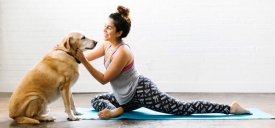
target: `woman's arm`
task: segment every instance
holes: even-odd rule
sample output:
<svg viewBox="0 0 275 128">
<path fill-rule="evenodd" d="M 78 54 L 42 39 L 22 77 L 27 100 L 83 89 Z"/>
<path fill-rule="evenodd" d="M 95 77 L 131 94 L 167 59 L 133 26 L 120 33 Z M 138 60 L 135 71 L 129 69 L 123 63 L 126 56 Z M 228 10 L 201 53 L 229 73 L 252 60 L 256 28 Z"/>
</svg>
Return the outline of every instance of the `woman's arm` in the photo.
<svg viewBox="0 0 275 128">
<path fill-rule="evenodd" d="M 109 66 L 106 70 L 105 73 L 102 73 L 93 67 L 89 62 L 84 56 L 82 51 L 80 50 L 77 51 L 76 58 L 82 62 L 82 63 L 93 77 L 103 85 L 107 83 L 116 77 L 123 69 L 126 65 L 131 60 L 132 56 L 130 49 L 125 47 L 126 46 L 122 46 L 115 52 L 117 53 L 113 55 L 112 60 L 112 61 Z"/>
<path fill-rule="evenodd" d="M 85 58 L 89 61 L 91 61 L 103 56 L 104 56 L 105 52 L 105 48 L 106 42 L 103 43 L 101 43 L 98 47 L 94 47 L 96 48 L 94 49 L 90 52 L 85 55 Z"/>
<path fill-rule="evenodd" d="M 94 48 L 91 52 L 87 53 L 86 56 L 85 56 L 88 61 L 91 61 L 103 56 L 104 56 L 105 52 L 105 47 L 107 43 L 108 42 L 103 42 L 105 43 L 102 43 L 98 46 Z M 53 50 L 57 50 L 58 48 L 58 44 L 55 46 L 54 46 Z"/>
</svg>

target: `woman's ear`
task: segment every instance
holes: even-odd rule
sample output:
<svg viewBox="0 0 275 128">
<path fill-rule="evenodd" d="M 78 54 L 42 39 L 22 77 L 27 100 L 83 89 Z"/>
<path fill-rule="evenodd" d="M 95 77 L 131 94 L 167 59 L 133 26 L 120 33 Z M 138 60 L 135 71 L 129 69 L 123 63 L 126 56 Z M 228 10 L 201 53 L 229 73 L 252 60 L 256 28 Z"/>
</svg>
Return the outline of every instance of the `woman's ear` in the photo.
<svg viewBox="0 0 275 128">
<path fill-rule="evenodd" d="M 118 32 L 116 32 L 116 34 L 117 38 L 121 36 L 123 32 L 122 30 Z"/>
</svg>

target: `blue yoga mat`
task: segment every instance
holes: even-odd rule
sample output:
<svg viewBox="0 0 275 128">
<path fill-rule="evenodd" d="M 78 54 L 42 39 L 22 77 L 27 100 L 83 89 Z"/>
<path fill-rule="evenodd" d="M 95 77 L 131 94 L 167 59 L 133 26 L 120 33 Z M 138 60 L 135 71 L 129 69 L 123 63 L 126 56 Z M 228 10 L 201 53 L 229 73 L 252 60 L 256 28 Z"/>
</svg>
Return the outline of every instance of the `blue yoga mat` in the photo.
<svg viewBox="0 0 275 128">
<path fill-rule="evenodd" d="M 119 120 L 124 119 L 143 120 L 198 120 L 196 119 L 203 120 L 231 120 L 239 120 L 258 119 L 275 119 L 275 117 L 256 108 L 247 108 L 253 113 L 252 115 L 248 114 L 241 114 L 237 115 L 231 114 L 222 114 L 218 113 L 204 114 L 195 114 L 188 116 L 179 116 L 168 114 L 157 112 L 143 107 L 136 110 L 129 112 L 125 112 L 121 115 L 117 117 L 108 119 L 109 120 Z M 82 118 L 84 120 L 107 120 L 98 118 L 97 113 L 99 113 L 92 108 L 78 108 L 78 111 L 80 111 L 84 113 L 84 114 L 78 117 Z"/>
</svg>

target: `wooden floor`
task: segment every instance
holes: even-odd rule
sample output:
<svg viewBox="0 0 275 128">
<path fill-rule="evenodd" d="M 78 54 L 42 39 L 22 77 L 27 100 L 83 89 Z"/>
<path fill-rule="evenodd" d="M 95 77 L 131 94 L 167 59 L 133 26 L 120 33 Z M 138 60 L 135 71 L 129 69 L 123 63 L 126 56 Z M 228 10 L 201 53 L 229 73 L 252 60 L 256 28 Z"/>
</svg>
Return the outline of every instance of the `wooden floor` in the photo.
<svg viewBox="0 0 275 128">
<path fill-rule="evenodd" d="M 197 127 L 208 128 L 275 128 L 275 119 L 261 120 L 91 120 L 69 121 L 66 120 L 67 116 L 64 111 L 64 107 L 63 103 L 61 99 L 58 100 L 50 106 L 51 111 L 49 115 L 53 115 L 56 119 L 55 122 L 43 122 L 39 125 L 17 124 L 8 116 L 8 101 L 11 93 L 0 93 L 0 128 L 22 128 L 20 127 L 29 128 L 92 128 L 154 128 L 180 128 L 189 127 L 193 128 Z M 200 100 L 207 100 L 220 103 L 231 104 L 232 101 L 237 101 L 244 107 L 248 108 L 255 107 L 274 116 L 275 116 L 275 93 L 271 94 L 260 94 L 226 93 L 167 93 L 183 101 Z M 77 107 L 90 107 L 90 99 L 98 93 L 92 93 L 90 94 L 74 94 L 75 103 Z"/>
</svg>

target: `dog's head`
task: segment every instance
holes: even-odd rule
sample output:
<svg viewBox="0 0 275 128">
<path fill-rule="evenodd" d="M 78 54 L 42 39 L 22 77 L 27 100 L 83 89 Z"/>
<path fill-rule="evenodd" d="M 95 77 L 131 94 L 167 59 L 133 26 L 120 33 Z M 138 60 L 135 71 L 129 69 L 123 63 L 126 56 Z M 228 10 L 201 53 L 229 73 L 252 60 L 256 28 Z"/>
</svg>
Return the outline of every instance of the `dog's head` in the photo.
<svg viewBox="0 0 275 128">
<path fill-rule="evenodd" d="M 96 41 L 89 38 L 83 33 L 79 31 L 71 31 L 61 42 L 59 45 L 64 50 L 69 53 L 73 55 L 75 55 L 75 54 L 78 48 L 79 49 L 83 51 L 88 50 L 89 50 L 93 49 L 96 45 L 97 43 Z"/>
</svg>

